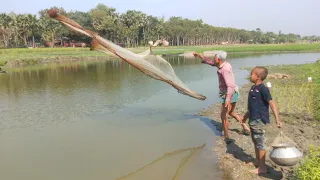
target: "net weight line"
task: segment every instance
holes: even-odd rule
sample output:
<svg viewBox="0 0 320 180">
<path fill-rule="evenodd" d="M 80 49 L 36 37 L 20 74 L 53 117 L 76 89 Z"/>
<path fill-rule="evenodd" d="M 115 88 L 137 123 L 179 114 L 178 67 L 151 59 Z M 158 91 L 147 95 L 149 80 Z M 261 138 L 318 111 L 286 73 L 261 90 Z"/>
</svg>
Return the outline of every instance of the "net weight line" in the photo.
<svg viewBox="0 0 320 180">
<path fill-rule="evenodd" d="M 120 177 L 115 180 L 122 180 L 131 176 L 154 164 L 166 158 L 180 154 L 187 151 L 190 151 L 190 153 L 182 159 L 181 158 L 180 163 L 176 171 L 174 176 L 173 176 L 172 180 L 177 180 L 178 178 L 181 174 L 182 170 L 187 163 L 190 158 L 199 150 L 203 148 L 206 144 L 206 143 L 202 145 L 201 146 L 189 148 L 172 151 L 173 152 L 166 153 L 162 156 L 156 159 L 150 163 L 144 166 L 139 169 L 121 177 Z"/>
</svg>

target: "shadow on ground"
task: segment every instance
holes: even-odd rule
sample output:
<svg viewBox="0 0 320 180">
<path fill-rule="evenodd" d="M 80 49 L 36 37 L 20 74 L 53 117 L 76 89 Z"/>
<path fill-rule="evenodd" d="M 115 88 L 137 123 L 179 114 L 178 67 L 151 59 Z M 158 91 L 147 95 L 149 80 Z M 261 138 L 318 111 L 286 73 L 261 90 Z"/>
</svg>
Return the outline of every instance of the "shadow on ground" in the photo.
<svg viewBox="0 0 320 180">
<path fill-rule="evenodd" d="M 245 153 L 245 151 L 241 148 L 238 146 L 236 142 L 226 145 L 227 150 L 226 153 L 230 154 L 235 158 L 241 161 L 246 163 L 249 162 L 255 162 L 255 157 L 254 157 L 249 154 Z M 267 179 L 282 179 L 283 177 L 282 172 L 280 171 L 275 170 L 275 169 L 268 165 L 267 166 L 268 173 L 259 175 Z"/>
<path fill-rule="evenodd" d="M 230 154 L 233 157 L 243 162 L 244 163 L 250 162 L 254 162 L 255 161 L 255 157 L 245 152 L 243 148 L 241 148 L 236 139 L 233 143 L 225 145 L 226 149 L 226 154 Z M 207 117 L 200 116 L 200 121 L 204 122 L 214 133 L 217 136 L 222 136 L 222 123 L 216 120 L 212 120 Z M 268 165 L 267 166 L 268 173 L 259 175 L 261 177 L 265 179 L 268 179 L 279 180 L 283 178 L 283 175 L 281 171 L 276 170 L 272 167 Z M 235 132 L 231 135 L 238 138 L 242 138 L 241 136 L 243 136 L 242 132 L 233 125 L 233 128 L 229 128 L 229 131 L 233 132 Z M 236 136 L 235 133 L 239 135 L 239 136 Z M 254 169 L 254 167 L 251 168 Z"/>
</svg>

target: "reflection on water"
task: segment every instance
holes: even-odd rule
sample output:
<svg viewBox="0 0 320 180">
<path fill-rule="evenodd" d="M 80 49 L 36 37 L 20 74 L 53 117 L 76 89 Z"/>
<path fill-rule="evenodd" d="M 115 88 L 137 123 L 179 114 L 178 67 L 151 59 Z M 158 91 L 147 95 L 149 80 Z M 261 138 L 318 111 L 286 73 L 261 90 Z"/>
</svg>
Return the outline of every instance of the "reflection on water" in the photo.
<svg viewBox="0 0 320 180">
<path fill-rule="evenodd" d="M 144 101 L 157 94 L 162 90 L 172 87 L 160 81 L 157 81 L 146 76 L 134 68 L 123 61 L 113 60 L 115 61 L 109 61 L 97 63 L 90 63 L 84 62 L 62 65 L 47 65 L 44 67 L 23 68 L 11 71 L 7 74 L 1 75 L 0 92 L 0 99 L 9 106 L 2 108 L 2 115 L 8 118 L 6 122 L 10 123 L 12 127 L 17 128 L 22 125 L 21 123 L 13 125 L 14 122 L 21 121 L 19 118 L 23 117 L 28 119 L 28 121 L 24 121 L 25 125 L 35 122 L 36 119 L 41 119 L 45 121 L 36 122 L 41 126 L 47 121 L 48 123 L 64 121 L 72 121 L 74 116 L 95 114 L 101 108 L 111 110 L 123 108 L 125 104 L 129 104 L 135 102 Z M 173 65 L 177 74 L 185 82 L 202 80 L 202 76 L 199 69 L 192 69 L 192 65 L 199 64 L 198 60 L 184 61 L 178 58 L 178 61 L 170 61 Z M 17 114 L 13 117 L 9 114 Z M 186 67 L 186 61 L 187 63 L 190 68 Z"/>
<path fill-rule="evenodd" d="M 128 64 L 120 60 L 114 60 L 112 61 L 102 62 L 93 64 L 85 62 L 81 62 L 76 64 L 62 65 L 49 65 L 32 68 L 25 68 L 15 69 L 11 71 L 6 75 L 0 76 L 3 83 L 0 84 L 1 90 L 7 89 L 8 95 L 19 96 L 19 92 L 20 92 L 27 88 L 31 91 L 50 86 L 50 88 L 53 92 L 57 92 L 61 89 L 67 89 L 69 93 L 85 87 L 88 85 L 92 86 L 99 85 L 106 94 L 110 92 L 120 94 L 124 91 L 129 91 L 132 89 L 136 89 L 133 93 L 138 91 L 135 95 L 142 94 L 138 90 L 148 89 L 145 93 L 152 93 L 149 89 L 154 90 L 165 88 L 169 86 L 160 81 L 156 81 L 146 76 Z M 194 64 L 199 64 L 199 60 L 183 60 L 179 59 L 176 61 L 170 61 L 177 72 L 177 74 L 182 75 L 186 69 L 181 67 L 196 65 Z M 183 75 L 182 79 L 187 81 L 200 80 L 202 77 L 192 72 Z M 138 100 L 140 97 L 135 96 Z M 129 88 L 133 86 L 135 88 Z"/>
<path fill-rule="evenodd" d="M 181 57 L 165 57 L 173 66 L 177 76 L 191 89 L 208 97 L 205 101 L 199 101 L 184 95 L 178 94 L 176 90 L 163 82 L 152 79 L 143 74 L 123 61 L 117 60 L 98 62 L 81 62 L 57 65 L 45 65 L 14 69 L 9 69 L 8 73 L 0 75 L 0 112 L 1 116 L 0 127 L 0 173 L 2 178 L 7 180 L 16 179 L 30 179 L 34 180 L 51 179 L 116 179 L 145 166 L 167 152 L 175 150 L 198 146 L 205 143 L 207 145 L 196 152 L 180 172 L 180 179 L 221 179 L 225 178 L 216 165 L 217 160 L 211 149 L 214 144 L 211 138 L 217 134 L 207 118 L 194 116 L 200 109 L 218 101 L 218 86 L 216 68 L 201 64 L 199 59 L 185 59 Z M 232 65 L 238 85 L 245 84 L 248 72 L 238 68 L 260 65 L 290 64 L 314 61 L 320 58 L 320 53 L 307 53 L 305 54 L 278 54 L 246 56 L 237 57 L 231 55 L 229 61 Z M 180 163 L 187 159 L 190 150 L 161 160 L 145 168 L 132 176 L 141 180 L 159 177 L 172 178 L 176 172 Z"/>
</svg>

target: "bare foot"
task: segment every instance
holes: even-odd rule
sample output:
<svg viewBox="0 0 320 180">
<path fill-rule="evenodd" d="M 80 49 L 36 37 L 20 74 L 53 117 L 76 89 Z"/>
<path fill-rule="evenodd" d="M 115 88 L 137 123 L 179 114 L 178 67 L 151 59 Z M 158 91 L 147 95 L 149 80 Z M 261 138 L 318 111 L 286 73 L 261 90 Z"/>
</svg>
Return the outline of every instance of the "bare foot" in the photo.
<svg viewBox="0 0 320 180">
<path fill-rule="evenodd" d="M 253 166 L 257 168 L 259 167 L 259 163 L 248 162 L 245 164 L 252 166 Z"/>
<path fill-rule="evenodd" d="M 267 169 L 265 168 L 259 168 L 249 171 L 251 173 L 258 174 L 256 175 L 263 174 L 267 173 Z"/>
</svg>

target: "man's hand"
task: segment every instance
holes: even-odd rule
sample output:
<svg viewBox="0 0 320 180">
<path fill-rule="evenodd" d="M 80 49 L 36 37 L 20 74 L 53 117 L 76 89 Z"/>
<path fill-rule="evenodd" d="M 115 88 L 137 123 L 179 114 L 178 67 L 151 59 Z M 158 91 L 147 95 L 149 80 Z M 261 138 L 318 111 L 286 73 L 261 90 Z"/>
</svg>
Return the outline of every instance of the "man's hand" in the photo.
<svg viewBox="0 0 320 180">
<path fill-rule="evenodd" d="M 278 120 L 277 122 L 276 120 L 277 127 L 280 128 L 282 127 L 282 123 Z"/>
<path fill-rule="evenodd" d="M 193 55 L 196 57 L 198 57 L 202 59 L 202 55 L 196 52 L 193 52 Z"/>
<path fill-rule="evenodd" d="M 231 109 L 231 106 L 230 101 L 226 101 L 225 104 L 225 108 L 227 108 L 228 113 Z"/>
</svg>

